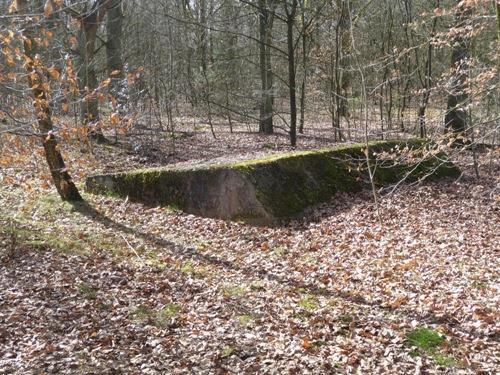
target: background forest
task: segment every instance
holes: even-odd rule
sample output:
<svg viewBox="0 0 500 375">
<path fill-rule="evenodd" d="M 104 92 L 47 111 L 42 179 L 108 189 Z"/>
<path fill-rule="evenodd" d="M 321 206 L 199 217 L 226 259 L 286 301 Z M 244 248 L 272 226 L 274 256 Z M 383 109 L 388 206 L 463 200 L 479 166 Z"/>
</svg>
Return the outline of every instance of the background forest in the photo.
<svg viewBox="0 0 500 375">
<path fill-rule="evenodd" d="M 110 126 L 124 130 L 147 130 L 153 141 L 187 127 L 208 126 L 215 137 L 217 131 L 284 132 L 289 134 L 290 144 L 295 147 L 298 135 L 321 127 L 333 141 L 373 138 L 441 135 L 446 127 L 476 142 L 495 144 L 498 122 L 498 7 L 494 1 L 341 0 L 335 1 L 177 1 L 61 1 L 1 2 L 2 48 L 1 117 L 15 125 L 15 133 L 24 133 L 30 125 L 23 126 L 23 119 L 30 111 L 20 39 L 21 28 L 27 26 L 37 44 L 38 63 L 45 73 L 44 81 L 55 127 L 83 133 Z M 17 3 L 23 3 L 28 18 L 16 15 Z"/>
</svg>

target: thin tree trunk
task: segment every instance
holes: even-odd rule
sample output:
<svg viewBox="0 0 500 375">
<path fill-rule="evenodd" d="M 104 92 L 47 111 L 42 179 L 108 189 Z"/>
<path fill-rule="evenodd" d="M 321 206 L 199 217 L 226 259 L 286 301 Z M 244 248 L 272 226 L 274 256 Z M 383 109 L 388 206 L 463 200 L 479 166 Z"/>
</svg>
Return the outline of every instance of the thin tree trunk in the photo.
<svg viewBox="0 0 500 375">
<path fill-rule="evenodd" d="M 304 133 L 305 109 L 305 96 L 307 73 L 307 41 L 305 17 L 305 4 L 301 4 L 301 14 L 302 34 L 301 38 L 302 42 L 302 78 L 300 98 L 300 110 L 299 131 L 300 135 Z"/>
<path fill-rule="evenodd" d="M 350 21 L 350 16 L 349 12 L 350 10 L 346 0 L 342 0 L 341 9 L 341 17 L 339 22 L 340 34 L 340 53 L 341 55 L 339 60 L 341 68 L 340 86 L 341 92 L 340 102 L 339 105 L 340 115 L 347 119 L 349 118 L 348 100 L 349 92 L 351 85 L 351 75 L 349 71 L 351 48 L 352 50 L 350 35 L 349 37 Z M 340 132 L 340 125 L 339 127 L 339 134 Z"/>
<path fill-rule="evenodd" d="M 123 16 L 121 6 L 122 0 L 111 0 L 109 7 L 106 26 L 107 32 L 106 52 L 107 62 L 107 70 L 111 80 L 109 88 L 110 92 L 117 101 L 119 113 L 123 114 L 125 107 L 127 98 L 124 91 L 126 88 L 124 84 L 124 71 L 122 55 Z"/>
<path fill-rule="evenodd" d="M 466 85 L 468 68 L 468 64 L 467 60 L 469 56 L 468 45 L 468 39 L 464 34 L 464 30 L 454 33 L 452 45 L 451 67 L 453 71 L 452 73 L 450 93 L 447 100 L 447 111 L 445 117 L 445 133 L 458 139 L 456 143 L 464 143 L 457 138 L 465 137 L 467 129 L 467 111 L 464 107 L 465 102 L 469 99 L 466 90 Z M 465 27 L 471 12 L 471 8 L 461 0 L 456 0 L 455 23 L 455 28 L 460 29 Z"/>
<path fill-rule="evenodd" d="M 290 143 L 292 147 L 296 147 L 297 133 L 297 119 L 296 96 L 296 85 L 295 62 L 295 52 L 293 36 L 293 31 L 294 21 L 298 3 L 298 0 L 292 0 L 290 7 L 285 2 L 285 8 L 287 16 L 286 20 L 287 30 L 287 41 L 288 63 L 288 80 L 290 99 L 289 97 L 290 109 Z"/>
<path fill-rule="evenodd" d="M 200 43 L 201 63 L 202 73 L 205 75 L 207 71 L 208 49 L 207 23 L 207 11 L 206 0 L 200 0 L 200 7 L 199 11 L 200 11 L 199 17 L 200 21 Z"/>
<path fill-rule="evenodd" d="M 499 0 L 496 0 L 496 8 L 497 26 L 497 38 L 500 43 L 500 2 L 497 1 Z"/>
<path fill-rule="evenodd" d="M 24 52 L 27 57 L 26 66 L 28 82 L 33 94 L 34 100 L 34 106 L 37 118 L 38 129 L 43 138 L 42 142 L 46 160 L 50 170 L 53 182 L 59 194 L 63 200 L 74 201 L 81 201 L 83 200 L 79 192 L 67 171 L 62 155 L 59 150 L 58 144 L 53 131 L 53 126 L 50 109 L 48 101 L 48 96 L 43 85 L 44 75 L 35 65 L 36 57 L 36 43 L 32 34 L 32 24 L 25 26 L 23 33 L 24 40 L 23 42 Z M 22 14 L 30 14 L 26 0 L 18 0 L 18 11 Z"/>
<path fill-rule="evenodd" d="M 418 111 L 418 116 L 419 134 L 421 138 L 425 138 L 427 136 L 426 125 L 426 120 L 425 116 L 430 96 L 432 80 L 432 54 L 433 50 L 432 39 L 435 34 L 437 23 L 437 16 L 435 16 L 432 27 L 431 31 L 430 40 L 428 41 L 426 67 L 423 90 L 424 90 Z M 437 9 L 440 5 L 440 2 L 441 1 L 437 0 L 435 6 Z"/>
<path fill-rule="evenodd" d="M 259 59 L 261 82 L 261 90 L 259 107 L 260 111 L 259 132 L 269 134 L 273 133 L 273 83 L 273 76 L 271 62 L 270 44 L 272 41 L 272 29 L 274 14 L 274 3 L 268 4 L 267 0 L 259 0 Z"/>
<path fill-rule="evenodd" d="M 98 83 L 95 65 L 95 43 L 97 35 L 97 30 L 105 15 L 110 2 L 106 0 L 98 0 L 93 3 L 91 7 L 81 18 L 81 25 L 79 33 L 79 50 L 80 58 L 79 75 L 80 93 L 82 98 L 81 113 L 85 125 L 90 128 L 89 136 L 96 139 L 97 142 L 103 143 L 108 142 L 100 129 L 92 129 L 93 126 L 98 125 L 99 119 L 99 110 L 98 99 L 95 93 Z"/>
</svg>

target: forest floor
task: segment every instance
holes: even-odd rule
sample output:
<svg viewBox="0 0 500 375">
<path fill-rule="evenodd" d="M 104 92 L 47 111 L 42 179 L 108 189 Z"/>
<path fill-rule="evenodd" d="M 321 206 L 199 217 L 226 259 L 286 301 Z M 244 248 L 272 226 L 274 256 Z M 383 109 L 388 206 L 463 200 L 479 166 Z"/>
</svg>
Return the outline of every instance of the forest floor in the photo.
<svg viewBox="0 0 500 375">
<path fill-rule="evenodd" d="M 480 178 L 474 177 L 470 154 L 455 159 L 465 173 L 458 179 L 408 186 L 381 197 L 379 218 L 369 193 L 341 194 L 309 211 L 304 217 L 272 228 L 198 217 L 164 207 L 153 208 L 113 198 L 85 194 L 86 204 L 75 205 L 61 202 L 53 190 L 38 177 L 46 166 L 38 155 L 13 168 L 1 168 L 4 184 L 0 185 L 0 374 L 30 374 L 53 373 L 82 374 L 328 374 L 332 373 L 393 374 L 496 374 L 500 366 L 499 278 L 500 274 L 500 165 L 497 154 L 480 154 Z M 243 157 L 289 149 L 284 136 L 261 136 L 249 133 L 219 134 L 215 141 L 207 130 L 178 133 L 152 145 L 141 138 L 124 147 L 96 146 L 93 154 L 69 153 L 71 172 L 79 183 L 89 173 L 182 161 Z M 302 149 L 329 146 L 332 141 L 314 136 L 301 138 Z"/>
</svg>

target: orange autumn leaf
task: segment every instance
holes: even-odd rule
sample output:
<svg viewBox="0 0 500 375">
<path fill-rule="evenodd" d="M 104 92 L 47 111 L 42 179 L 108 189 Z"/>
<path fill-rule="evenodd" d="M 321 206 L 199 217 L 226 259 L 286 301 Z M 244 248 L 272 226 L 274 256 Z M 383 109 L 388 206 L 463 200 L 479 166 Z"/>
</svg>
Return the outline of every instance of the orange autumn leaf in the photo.
<svg viewBox="0 0 500 375">
<path fill-rule="evenodd" d="M 44 15 L 47 19 L 48 18 L 52 15 L 53 11 L 53 7 L 52 2 L 51 0 L 47 0 L 44 7 Z"/>
<path fill-rule="evenodd" d="M 111 124 L 116 125 L 120 122 L 120 118 L 118 114 L 118 113 L 115 112 L 110 115 L 110 120 Z"/>
<path fill-rule="evenodd" d="M 59 80 L 60 76 L 60 74 L 58 70 L 54 67 L 51 67 L 47 69 L 48 72 L 51 77 L 56 80 Z"/>
<path fill-rule="evenodd" d="M 311 349 L 313 345 L 312 341 L 311 341 L 308 339 L 304 339 L 302 343 L 302 347 L 305 349 Z"/>
</svg>

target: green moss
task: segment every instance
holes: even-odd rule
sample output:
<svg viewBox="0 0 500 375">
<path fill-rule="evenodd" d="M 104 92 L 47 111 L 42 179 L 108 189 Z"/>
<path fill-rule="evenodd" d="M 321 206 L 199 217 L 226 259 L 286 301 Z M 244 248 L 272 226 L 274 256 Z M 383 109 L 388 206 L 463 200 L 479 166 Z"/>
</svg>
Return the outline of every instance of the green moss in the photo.
<svg viewBox="0 0 500 375">
<path fill-rule="evenodd" d="M 231 347 L 227 346 L 229 347 L 224 347 L 222 351 L 221 352 L 221 356 L 222 358 L 226 358 L 231 356 L 235 353 L 235 349 L 232 347 Z"/>
<path fill-rule="evenodd" d="M 431 353 L 446 340 L 439 333 L 434 331 L 427 328 L 420 328 L 408 333 L 406 341 L 407 345 L 414 347 L 423 351 L 427 353 Z"/>
<path fill-rule="evenodd" d="M 473 288 L 481 290 L 487 289 L 488 288 L 488 284 L 485 282 L 477 281 L 473 281 L 471 285 L 472 287 Z"/>
<path fill-rule="evenodd" d="M 130 317 L 135 320 L 144 321 L 150 319 L 150 318 L 153 314 L 153 312 L 146 306 L 141 305 L 136 307 L 130 312 Z"/>
<path fill-rule="evenodd" d="M 305 310 L 309 312 L 313 312 L 319 309 L 319 303 L 317 299 L 313 296 L 308 294 L 306 294 L 297 302 L 298 306 Z"/>
<path fill-rule="evenodd" d="M 78 291 L 88 299 L 92 299 L 93 300 L 97 298 L 97 295 L 98 289 L 93 287 L 89 284 L 84 282 L 81 282 L 77 287 Z"/>
<path fill-rule="evenodd" d="M 253 318 L 251 315 L 242 315 L 237 317 L 237 321 L 238 321 L 240 325 L 245 326 L 249 325 L 254 319 Z"/>
<path fill-rule="evenodd" d="M 221 289 L 223 296 L 227 298 L 243 297 L 246 293 L 248 289 L 244 286 L 238 285 L 224 285 Z"/>
<path fill-rule="evenodd" d="M 350 315 L 346 314 L 342 314 L 338 316 L 338 320 L 343 323 L 350 323 L 355 319 Z"/>
<path fill-rule="evenodd" d="M 35 250 L 41 251 L 54 250 L 64 253 L 88 254 L 87 250 L 81 241 L 68 239 L 68 236 L 60 236 L 57 232 L 51 233 L 45 233 L 39 230 L 23 228 L 8 225 L 1 228 L 1 232 L 5 233 L 15 238 L 16 243 L 23 244 Z"/>
<path fill-rule="evenodd" d="M 449 367 L 454 367 L 459 365 L 459 363 L 454 357 L 442 355 L 438 354 L 433 357 L 436 364 L 440 366 Z"/>
<path fill-rule="evenodd" d="M 447 341 L 445 337 L 441 335 L 437 332 L 427 328 L 419 328 L 408 333 L 405 344 L 413 348 L 413 350 L 409 353 L 413 358 L 424 354 L 432 358 L 437 365 L 445 367 L 454 367 L 461 366 L 458 360 L 453 357 L 439 353 L 439 347 L 443 345 Z M 454 345 L 453 340 L 448 341 L 448 345 Z"/>
<path fill-rule="evenodd" d="M 190 208 L 192 213 L 203 214 L 206 209 L 204 204 L 221 204 L 207 193 L 216 191 L 223 182 L 220 178 L 222 172 L 235 172 L 253 185 L 257 202 L 253 202 L 254 207 L 244 207 L 239 211 L 229 213 L 227 219 L 256 223 L 260 220 L 272 218 L 289 218 L 301 213 L 305 208 L 327 200 L 337 192 L 357 192 L 368 186 L 367 147 L 375 183 L 381 186 L 389 185 L 404 179 L 411 181 L 427 178 L 437 178 L 456 175 L 459 171 L 448 162 L 444 155 L 432 156 L 423 160 L 419 158 L 409 159 L 404 151 L 409 151 L 417 156 L 420 150 L 426 150 L 429 146 L 425 141 L 414 139 L 370 142 L 369 144 L 346 144 L 335 148 L 316 151 L 303 151 L 274 155 L 246 161 L 195 168 L 156 168 L 112 175 L 114 186 L 113 190 L 122 196 L 149 204 L 172 205 L 181 209 Z M 390 156 L 383 159 L 381 154 Z M 217 199 L 223 200 L 222 196 Z"/>
<path fill-rule="evenodd" d="M 164 306 L 154 314 L 153 321 L 154 325 L 161 328 L 168 326 L 172 319 L 180 313 L 182 309 L 180 305 L 173 303 L 169 303 Z"/>
</svg>

